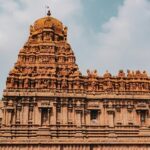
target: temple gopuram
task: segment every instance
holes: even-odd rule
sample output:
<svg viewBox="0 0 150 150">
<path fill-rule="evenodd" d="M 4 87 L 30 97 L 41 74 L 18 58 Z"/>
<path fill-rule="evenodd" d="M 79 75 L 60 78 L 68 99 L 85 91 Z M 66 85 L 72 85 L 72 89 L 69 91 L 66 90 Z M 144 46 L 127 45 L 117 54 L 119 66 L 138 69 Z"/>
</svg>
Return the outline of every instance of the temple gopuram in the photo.
<svg viewBox="0 0 150 150">
<path fill-rule="evenodd" d="M 74 53 L 70 45 L 67 40 L 67 28 L 58 20 L 52 17 L 49 10 L 47 16 L 37 20 L 30 27 L 30 34 L 28 39 L 24 46 L 20 49 L 17 61 L 7 77 L 6 86 L 3 92 L 3 97 L 0 103 L 0 150 L 128 150 L 150 150 L 150 78 L 145 71 L 132 71 L 128 70 L 126 73 L 121 69 L 116 77 L 107 71 L 104 75 L 98 75 L 97 70 L 87 70 L 87 75 L 82 75 L 78 67 Z"/>
</svg>

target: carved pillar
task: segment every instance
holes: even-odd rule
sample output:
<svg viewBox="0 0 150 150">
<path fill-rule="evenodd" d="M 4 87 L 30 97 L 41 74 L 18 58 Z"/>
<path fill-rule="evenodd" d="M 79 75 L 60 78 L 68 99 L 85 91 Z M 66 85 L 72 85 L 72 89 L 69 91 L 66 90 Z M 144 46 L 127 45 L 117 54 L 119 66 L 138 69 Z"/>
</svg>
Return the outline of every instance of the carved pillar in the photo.
<svg viewBox="0 0 150 150">
<path fill-rule="evenodd" d="M 107 109 L 108 115 L 108 121 L 109 127 L 114 127 L 114 110 L 113 109 L 109 109 L 108 111 Z"/>
<path fill-rule="evenodd" d="M 73 123 L 73 118 L 74 120 L 72 113 L 73 115 L 72 108 L 69 107 L 68 110 L 68 121 L 69 123 Z"/>
<path fill-rule="evenodd" d="M 103 123 L 104 126 L 109 126 L 109 123 L 107 117 L 108 119 L 108 115 L 107 110 L 105 107 L 103 110 L 103 121 L 104 125 Z"/>
<path fill-rule="evenodd" d="M 22 120 L 24 125 L 27 125 L 28 123 L 28 105 L 26 103 L 23 108 L 23 119 Z"/>
<path fill-rule="evenodd" d="M 12 110 L 11 109 L 7 109 L 7 120 L 6 125 L 9 126 L 11 125 L 11 121 L 12 117 L 11 119 L 12 115 Z"/>
<path fill-rule="evenodd" d="M 19 124 L 20 124 L 20 116 L 21 108 L 21 104 L 18 104 L 17 108 L 16 106 L 16 123 Z"/>
<path fill-rule="evenodd" d="M 3 109 L 3 115 L 2 124 L 5 125 L 6 125 L 6 109 Z"/>
<path fill-rule="evenodd" d="M 50 120 L 51 124 L 52 125 L 56 125 L 56 105 L 57 104 L 53 103 L 53 107 L 51 113 L 51 122 Z"/>
<path fill-rule="evenodd" d="M 134 124 L 133 111 L 132 110 L 128 110 L 127 113 L 129 114 L 127 116 L 128 120 L 128 124 L 131 124 L 129 125 Z"/>
<path fill-rule="evenodd" d="M 62 105 L 62 114 L 61 119 L 62 117 L 62 123 L 66 125 L 67 124 L 68 116 L 67 108 L 66 104 L 67 106 L 66 102 L 63 102 Z"/>
<path fill-rule="evenodd" d="M 86 110 L 86 125 L 90 125 L 91 121 L 90 123 L 90 110 Z"/>
<path fill-rule="evenodd" d="M 135 110 L 134 116 L 136 123 L 136 125 L 140 126 L 141 125 L 140 118 L 139 111 L 137 111 Z"/>
<path fill-rule="evenodd" d="M 127 113 L 128 115 L 127 109 L 128 108 L 124 107 L 122 109 L 122 115 L 121 116 L 123 121 L 123 125 L 128 125 L 128 118 Z"/>
<path fill-rule="evenodd" d="M 33 106 L 34 105 L 30 104 L 29 109 L 29 119 L 28 120 L 29 124 L 32 124 L 33 122 Z"/>
<path fill-rule="evenodd" d="M 121 108 L 117 108 L 116 113 L 116 118 L 115 122 L 117 125 L 121 125 L 122 123 L 122 109 Z"/>
<path fill-rule="evenodd" d="M 101 116 L 101 110 L 98 110 L 98 125 L 101 125 L 101 118 L 100 120 Z"/>
<path fill-rule="evenodd" d="M 36 125 L 40 125 L 39 118 L 40 114 L 39 113 L 39 109 L 37 105 L 35 105 L 34 110 L 34 124 Z"/>
<path fill-rule="evenodd" d="M 81 124 L 84 125 L 85 125 L 85 112 L 83 110 L 81 113 Z"/>
<path fill-rule="evenodd" d="M 80 110 L 76 110 L 76 123 L 77 127 L 81 127 L 82 122 L 81 119 L 82 111 Z"/>
<path fill-rule="evenodd" d="M 42 113 L 42 109 L 40 107 L 38 110 L 39 117 L 38 115 L 38 123 L 41 127 L 42 124 L 41 119 Z"/>
<path fill-rule="evenodd" d="M 51 108 L 48 108 L 48 125 L 52 124 L 51 123 Z"/>
<path fill-rule="evenodd" d="M 58 120 L 56 120 L 57 124 L 61 124 L 62 122 L 61 109 L 62 108 L 56 108 L 56 117 L 57 115 L 56 119 Z"/>
</svg>

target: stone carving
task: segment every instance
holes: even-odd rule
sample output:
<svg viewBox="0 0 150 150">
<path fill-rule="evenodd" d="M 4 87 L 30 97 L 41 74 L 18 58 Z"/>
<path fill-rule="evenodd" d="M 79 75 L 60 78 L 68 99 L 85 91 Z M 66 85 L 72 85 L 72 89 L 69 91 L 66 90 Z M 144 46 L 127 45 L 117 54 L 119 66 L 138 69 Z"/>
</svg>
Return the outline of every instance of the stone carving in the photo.
<svg viewBox="0 0 150 150">
<path fill-rule="evenodd" d="M 106 78 L 110 78 L 111 76 L 111 75 L 108 71 L 107 69 L 103 77 Z"/>
</svg>

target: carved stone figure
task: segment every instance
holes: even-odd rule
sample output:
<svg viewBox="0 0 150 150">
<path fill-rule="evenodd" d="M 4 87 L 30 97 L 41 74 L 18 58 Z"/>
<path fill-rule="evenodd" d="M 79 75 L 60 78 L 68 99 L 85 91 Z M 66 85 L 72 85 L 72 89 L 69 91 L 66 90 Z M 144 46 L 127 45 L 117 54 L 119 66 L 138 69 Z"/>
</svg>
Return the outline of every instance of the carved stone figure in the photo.
<svg viewBox="0 0 150 150">
<path fill-rule="evenodd" d="M 111 75 L 108 71 L 107 69 L 103 77 L 106 78 L 110 78 L 111 76 Z"/>
</svg>

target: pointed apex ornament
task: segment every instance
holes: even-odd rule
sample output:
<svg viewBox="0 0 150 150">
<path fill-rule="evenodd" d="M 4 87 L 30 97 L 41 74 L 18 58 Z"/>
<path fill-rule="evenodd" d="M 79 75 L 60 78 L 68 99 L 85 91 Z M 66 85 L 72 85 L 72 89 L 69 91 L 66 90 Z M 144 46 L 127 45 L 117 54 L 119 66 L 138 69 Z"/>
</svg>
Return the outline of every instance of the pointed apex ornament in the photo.
<svg viewBox="0 0 150 150">
<path fill-rule="evenodd" d="M 51 14 L 50 10 L 48 10 L 47 15 L 47 16 L 51 16 Z"/>
</svg>

